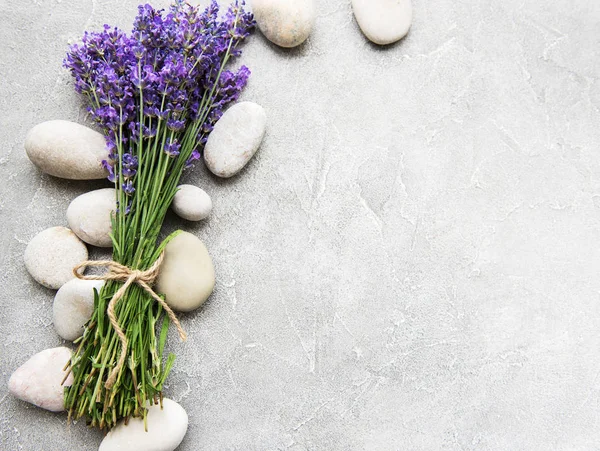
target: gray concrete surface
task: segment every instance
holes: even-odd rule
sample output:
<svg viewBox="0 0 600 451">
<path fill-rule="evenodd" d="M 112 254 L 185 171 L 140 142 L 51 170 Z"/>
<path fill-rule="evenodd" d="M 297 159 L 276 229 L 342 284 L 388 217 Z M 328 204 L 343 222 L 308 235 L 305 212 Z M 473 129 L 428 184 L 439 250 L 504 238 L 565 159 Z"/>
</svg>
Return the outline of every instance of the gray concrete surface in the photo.
<svg viewBox="0 0 600 451">
<path fill-rule="evenodd" d="M 353 19 L 348 0 L 321 0 L 315 31 L 306 45 L 293 51 L 278 50 L 257 33 L 249 41 L 243 61 L 254 70 L 245 98 L 263 104 L 269 116 L 269 134 L 255 159 L 238 178 L 218 182 L 201 167 L 186 178 L 209 191 L 216 205 L 211 220 L 197 226 L 169 217 L 167 228 L 181 227 L 202 237 L 214 258 L 218 277 L 217 290 L 204 310 L 182 317 L 191 339 L 185 344 L 170 342 L 179 357 L 165 392 L 188 410 L 191 425 L 180 450 L 600 450 L 600 3 L 593 0 L 523 1 L 414 0 L 415 20 L 409 36 L 399 44 L 382 50 L 366 42 Z M 63 344 L 50 323 L 53 292 L 38 286 L 26 273 L 22 257 L 27 242 L 43 228 L 66 224 L 65 210 L 73 197 L 105 183 L 69 182 L 42 175 L 28 162 L 23 149 L 24 134 L 38 122 L 51 119 L 86 120 L 61 61 L 68 41 L 106 22 L 129 27 L 136 0 L 2 0 L 3 25 L 0 29 L 0 228 L 0 363 L 0 447 L 4 450 L 96 450 L 102 436 L 81 423 L 67 428 L 65 415 L 48 413 L 13 399 L 5 388 L 11 372 L 37 350 Z"/>
</svg>

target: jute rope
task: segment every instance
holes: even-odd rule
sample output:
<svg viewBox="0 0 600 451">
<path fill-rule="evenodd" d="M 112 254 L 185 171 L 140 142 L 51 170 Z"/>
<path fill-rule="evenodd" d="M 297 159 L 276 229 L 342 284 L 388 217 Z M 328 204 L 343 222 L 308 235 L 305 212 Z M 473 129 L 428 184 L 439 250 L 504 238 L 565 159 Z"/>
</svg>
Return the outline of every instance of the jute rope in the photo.
<svg viewBox="0 0 600 451">
<path fill-rule="evenodd" d="M 164 259 L 164 251 L 149 269 L 145 270 L 134 270 L 116 262 L 108 260 L 94 261 L 86 261 L 76 266 L 73 270 L 74 275 L 79 279 L 84 280 L 98 280 L 107 281 L 111 280 L 123 282 L 123 284 L 118 291 L 114 294 L 109 303 L 107 309 L 107 314 L 113 327 L 119 338 L 121 343 L 121 350 L 118 362 L 111 372 L 105 384 L 106 389 L 112 388 L 126 360 L 126 351 L 128 347 L 128 340 L 123 330 L 119 325 L 115 312 L 115 308 L 119 300 L 123 297 L 129 286 L 135 283 L 147 292 L 154 300 L 160 304 L 176 327 L 179 333 L 180 338 L 184 341 L 187 339 L 187 335 L 183 329 L 175 314 L 167 304 L 159 295 L 155 293 L 151 287 L 158 275 L 160 267 Z M 108 268 L 108 272 L 103 275 L 84 275 L 78 272 L 87 267 L 103 267 Z"/>
</svg>

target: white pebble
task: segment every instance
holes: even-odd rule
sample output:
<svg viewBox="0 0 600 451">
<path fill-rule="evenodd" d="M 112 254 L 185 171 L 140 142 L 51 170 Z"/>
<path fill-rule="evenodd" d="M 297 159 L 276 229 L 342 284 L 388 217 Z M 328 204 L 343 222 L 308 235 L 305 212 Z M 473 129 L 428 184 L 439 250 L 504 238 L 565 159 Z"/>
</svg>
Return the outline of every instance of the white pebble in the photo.
<svg viewBox="0 0 600 451">
<path fill-rule="evenodd" d="M 99 451 L 173 451 L 178 447 L 187 432 L 188 424 L 188 416 L 183 407 L 174 401 L 164 398 L 162 409 L 160 405 L 153 405 L 149 407 L 147 417 L 148 432 L 146 432 L 143 419 L 137 418 L 131 418 L 126 426 L 123 420 L 107 434 L 99 447 Z"/>
<path fill-rule="evenodd" d="M 33 356 L 13 373 L 8 382 L 9 391 L 17 398 L 47 410 L 57 412 L 64 411 L 64 386 L 70 386 L 73 382 L 73 374 L 69 375 L 63 387 L 61 383 L 65 375 L 63 368 L 71 357 L 71 350 L 65 347 L 59 347 L 41 351 Z"/>
<path fill-rule="evenodd" d="M 191 311 L 198 308 L 206 301 L 213 291 L 215 283 L 215 274 L 212 260 L 204 244 L 195 236 L 187 232 L 181 232 L 165 246 L 165 255 L 156 284 L 157 292 L 164 294 L 167 304 L 174 310 L 185 312 Z"/>
<path fill-rule="evenodd" d="M 116 190 L 113 188 L 106 188 L 93 191 L 80 195 L 71 202 L 66 213 L 68 224 L 73 231 L 80 239 L 89 244 L 100 247 L 112 247 L 112 242 L 110 235 L 112 230 L 111 215 L 116 211 Z"/>
<path fill-rule="evenodd" d="M 92 315 L 94 306 L 94 288 L 99 292 L 104 283 L 103 281 L 83 280 L 73 279 L 62 286 L 55 295 L 53 306 L 53 322 L 56 330 L 59 335 L 66 340 L 73 341 L 82 335 L 85 325 Z"/>
<path fill-rule="evenodd" d="M 308 37 L 314 25 L 316 14 L 316 9 L 314 0 L 252 0 L 251 4 L 253 13 L 257 22 L 258 27 L 267 39 L 279 46 L 288 48 L 295 47 L 303 43 Z"/>
<path fill-rule="evenodd" d="M 362 31 L 368 39 L 377 44 L 381 45 L 385 45 L 393 43 L 403 38 L 409 31 L 412 21 L 412 9 L 411 0 L 352 0 L 352 5 L 355 17 Z"/>
<path fill-rule="evenodd" d="M 72 271 L 74 267 L 88 259 L 88 251 L 84 243 L 68 228 L 59 226 L 44 230 L 34 237 L 26 247 L 24 258 L 26 267 L 31 276 L 39 283 L 48 288 L 58 289 L 67 282 L 75 278 Z"/>
<path fill-rule="evenodd" d="M 103 135 L 85 126 L 72 122 L 61 120 L 53 120 L 39 124 L 29 131 L 26 137 L 24 146 L 30 160 L 42 171 L 56 177 L 77 180 L 84 180 L 101 179 L 107 177 L 108 173 L 101 165 L 103 160 L 107 158 L 108 153 Z"/>
<path fill-rule="evenodd" d="M 172 203 L 172 208 L 175 213 L 182 218 L 191 221 L 200 221 L 208 217 L 212 209 L 212 202 L 210 197 L 205 191 L 198 187 L 191 185 L 180 185 Z"/>
<path fill-rule="evenodd" d="M 204 160 L 209 170 L 217 176 L 225 178 L 231 177 L 240 171 L 254 155 L 260 146 L 266 130 L 266 113 L 260 105 L 250 102 L 241 102 L 228 109 L 216 124 L 208 139 L 204 152 Z"/>
</svg>

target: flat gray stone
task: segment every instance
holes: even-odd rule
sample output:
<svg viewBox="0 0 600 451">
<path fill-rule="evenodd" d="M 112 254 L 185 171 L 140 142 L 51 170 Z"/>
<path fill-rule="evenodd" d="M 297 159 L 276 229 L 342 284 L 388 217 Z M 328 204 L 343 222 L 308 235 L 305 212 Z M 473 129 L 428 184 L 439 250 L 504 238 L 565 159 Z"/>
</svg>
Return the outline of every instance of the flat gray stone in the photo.
<svg viewBox="0 0 600 451">
<path fill-rule="evenodd" d="M 27 245 L 24 256 L 25 266 L 32 277 L 39 283 L 48 288 L 58 289 L 67 282 L 75 278 L 72 271 L 74 267 L 88 259 L 88 251 L 84 243 L 69 229 L 65 227 L 58 226 L 47 229 L 37 234 Z"/>
<path fill-rule="evenodd" d="M 243 169 L 243 168 L 254 155 L 260 146 L 266 130 L 266 113 L 260 105 L 250 102 L 242 102 L 234 105 L 226 111 L 216 124 L 207 141 L 204 152 L 204 160 L 209 170 L 219 177 L 228 178 L 233 176 Z"/>
<path fill-rule="evenodd" d="M 111 215 L 116 211 L 116 190 L 113 188 L 106 188 L 85 193 L 79 196 L 72 201 L 69 206 L 66 213 L 68 223 L 73 232 L 83 241 L 89 244 L 99 247 L 112 247 L 112 241 L 110 235 L 112 230 Z"/>
<path fill-rule="evenodd" d="M 69 375 L 63 387 L 61 384 L 65 376 L 63 369 L 71 356 L 71 350 L 65 347 L 58 347 L 38 352 L 17 369 L 11 376 L 8 382 L 8 388 L 13 396 L 47 410 L 57 412 L 64 411 L 64 386 L 70 386 L 73 381 L 73 374 Z"/>
<path fill-rule="evenodd" d="M 130 419 L 127 425 L 122 421 L 108 433 L 100 445 L 99 451 L 131 451 L 135 450 L 146 451 L 174 451 L 182 441 L 187 431 L 188 425 L 188 415 L 181 405 L 170 399 L 164 398 L 162 402 L 162 407 L 158 404 L 149 406 L 146 423 L 149 430 L 145 430 L 144 420 L 137 418 Z"/>
<path fill-rule="evenodd" d="M 393 43 L 403 38 L 409 31 L 412 21 L 412 7 L 411 0 L 352 0 L 352 5 L 355 17 L 361 29 L 367 38 L 373 42 L 380 45 L 385 45 Z"/>
<path fill-rule="evenodd" d="M 93 313 L 94 305 L 94 288 L 99 292 L 105 282 L 101 281 L 73 279 L 63 285 L 58 291 L 55 296 L 53 304 L 53 323 L 56 331 L 60 336 L 66 340 L 73 341 L 82 335 L 84 330 L 84 326 L 88 321 Z"/>
<path fill-rule="evenodd" d="M 56 177 L 77 180 L 84 180 L 101 179 L 107 177 L 107 171 L 101 167 L 102 161 L 107 158 L 106 142 L 102 134 L 80 124 L 63 120 L 53 120 L 38 124 L 29 131 L 25 139 L 24 147 L 30 160 L 42 171 Z"/>
<path fill-rule="evenodd" d="M 251 0 L 251 5 L 258 27 L 266 38 L 277 45 L 287 48 L 295 47 L 301 44 L 307 39 L 310 34 L 314 24 L 316 15 L 316 8 L 314 0 Z"/>
<path fill-rule="evenodd" d="M 170 241 L 165 248 L 165 255 L 156 284 L 157 291 L 165 295 L 166 302 L 173 310 L 185 312 L 197 309 L 206 301 L 213 291 L 215 283 L 215 273 L 212 260 L 205 245 L 195 236 L 187 232 L 182 232 Z"/>
<path fill-rule="evenodd" d="M 212 201 L 210 197 L 205 191 L 198 187 L 193 185 L 180 185 L 172 203 L 172 208 L 175 213 L 182 218 L 191 221 L 200 221 L 206 219 L 210 214 L 212 210 Z"/>
</svg>

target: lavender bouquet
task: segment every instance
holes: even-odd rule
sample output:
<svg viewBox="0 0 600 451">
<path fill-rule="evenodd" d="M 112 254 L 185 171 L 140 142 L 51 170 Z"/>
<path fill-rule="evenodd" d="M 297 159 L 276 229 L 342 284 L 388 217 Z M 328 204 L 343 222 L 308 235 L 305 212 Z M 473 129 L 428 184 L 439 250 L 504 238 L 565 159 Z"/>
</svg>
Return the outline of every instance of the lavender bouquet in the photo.
<svg viewBox="0 0 600 451">
<path fill-rule="evenodd" d="M 70 47 L 64 63 L 74 78 L 76 91 L 86 98 L 90 115 L 105 133 L 109 158 L 103 163 L 116 189 L 117 207 L 112 229 L 113 257 L 116 266 L 133 271 L 152 271 L 160 265 L 161 254 L 170 237 L 159 244 L 158 239 L 164 218 L 174 196 L 183 171 L 199 159 L 208 135 L 227 104 L 237 99 L 249 76 L 249 69 L 243 66 L 234 72 L 225 69 L 229 60 L 240 53 L 239 46 L 254 26 L 253 16 L 236 0 L 221 17 L 216 0 L 204 11 L 182 1 L 176 1 L 168 11 L 156 10 L 149 5 L 141 5 L 130 35 L 106 24 L 101 32 L 85 33 L 81 43 Z M 160 297 L 151 295 L 141 282 L 123 284 L 124 279 L 114 276 L 95 295 L 94 312 L 68 366 L 74 377 L 73 386 L 65 388 L 65 404 L 72 419 L 87 417 L 91 426 L 110 429 L 122 418 L 145 417 L 148 405 L 162 398 L 163 385 L 174 361 L 174 355 L 163 358 L 169 323 L 177 320 Z"/>
</svg>

